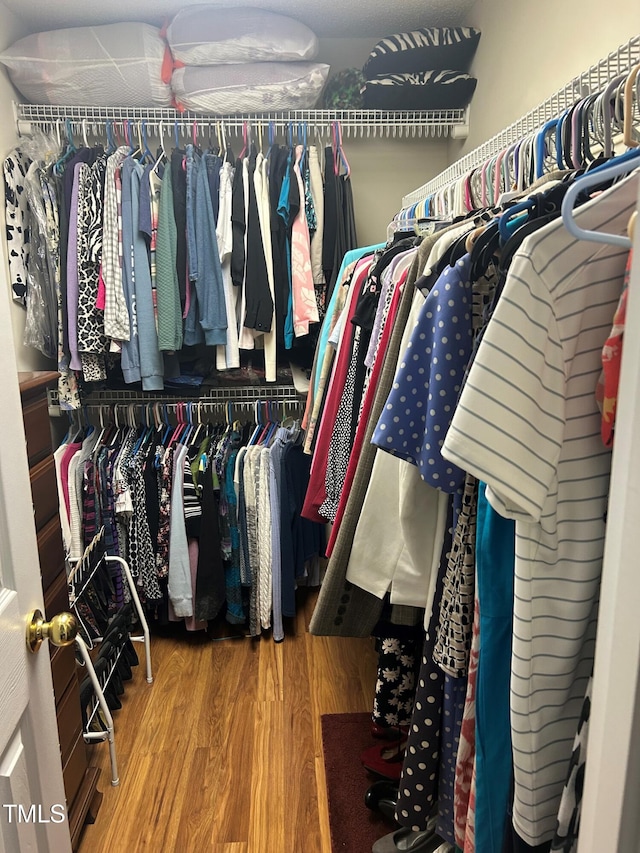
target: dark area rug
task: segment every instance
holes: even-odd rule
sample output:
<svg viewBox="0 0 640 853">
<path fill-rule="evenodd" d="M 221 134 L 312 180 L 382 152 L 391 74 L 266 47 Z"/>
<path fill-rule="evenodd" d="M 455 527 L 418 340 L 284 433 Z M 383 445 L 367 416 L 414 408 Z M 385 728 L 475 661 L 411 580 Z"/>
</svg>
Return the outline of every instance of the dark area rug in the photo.
<svg viewBox="0 0 640 853">
<path fill-rule="evenodd" d="M 375 841 L 395 829 L 379 813 L 369 810 L 364 803 L 365 792 L 377 778 L 368 773 L 360 762 L 360 752 L 378 742 L 370 735 L 371 715 L 366 713 L 355 713 L 321 715 L 324 759 L 327 784 L 332 853 L 369 853 Z"/>
</svg>

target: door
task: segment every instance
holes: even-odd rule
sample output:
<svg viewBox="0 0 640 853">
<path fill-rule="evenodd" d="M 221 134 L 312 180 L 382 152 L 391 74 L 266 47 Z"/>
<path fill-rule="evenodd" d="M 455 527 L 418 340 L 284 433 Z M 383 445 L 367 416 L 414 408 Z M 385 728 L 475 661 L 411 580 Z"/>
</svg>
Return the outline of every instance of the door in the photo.
<svg viewBox="0 0 640 853">
<path fill-rule="evenodd" d="M 0 340 L 2 348 L 2 368 L 0 372 L 0 853 L 68 853 L 71 849 L 67 818 L 48 648 L 46 641 L 37 654 L 28 653 L 25 640 L 27 614 L 37 608 L 44 610 L 17 375 L 6 285 L 0 287 Z"/>
</svg>

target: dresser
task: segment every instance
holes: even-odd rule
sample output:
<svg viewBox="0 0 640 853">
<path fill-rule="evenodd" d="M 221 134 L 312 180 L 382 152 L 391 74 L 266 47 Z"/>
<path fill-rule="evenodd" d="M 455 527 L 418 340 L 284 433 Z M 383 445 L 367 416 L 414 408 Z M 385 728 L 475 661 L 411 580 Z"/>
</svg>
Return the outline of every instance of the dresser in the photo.
<svg viewBox="0 0 640 853">
<path fill-rule="evenodd" d="M 58 510 L 58 497 L 47 401 L 47 388 L 57 384 L 57 372 L 31 372 L 19 374 L 19 380 L 40 565 L 46 617 L 47 621 L 60 612 L 69 610 L 69 603 L 61 531 Z M 76 850 L 84 823 L 94 821 L 102 795 L 97 789 L 99 769 L 89 766 L 89 756 L 82 732 L 82 722 L 74 646 L 57 647 L 49 643 L 61 758 L 72 846 Z"/>
</svg>

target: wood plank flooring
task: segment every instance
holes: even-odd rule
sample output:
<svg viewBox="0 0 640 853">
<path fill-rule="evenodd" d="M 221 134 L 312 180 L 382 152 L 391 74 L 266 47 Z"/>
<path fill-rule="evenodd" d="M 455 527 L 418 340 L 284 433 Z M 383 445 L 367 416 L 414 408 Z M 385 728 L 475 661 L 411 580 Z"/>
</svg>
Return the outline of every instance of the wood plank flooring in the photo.
<svg viewBox="0 0 640 853">
<path fill-rule="evenodd" d="M 255 642 L 247 638 L 213 641 L 200 634 L 154 635 L 152 641 L 153 685 L 145 683 L 142 660 L 122 698 L 123 709 L 114 712 L 120 785 L 112 788 L 107 744 L 91 746 L 92 763 L 103 768 L 99 787 L 105 795 L 95 824 L 85 827 L 79 853 L 173 853 L 331 853 L 320 719 L 322 714 L 371 710 L 377 660 L 371 640 L 313 637 L 306 630 L 315 602 L 315 593 L 302 593 L 297 619 L 290 621 L 284 643 L 276 644 L 268 637 Z"/>
</svg>

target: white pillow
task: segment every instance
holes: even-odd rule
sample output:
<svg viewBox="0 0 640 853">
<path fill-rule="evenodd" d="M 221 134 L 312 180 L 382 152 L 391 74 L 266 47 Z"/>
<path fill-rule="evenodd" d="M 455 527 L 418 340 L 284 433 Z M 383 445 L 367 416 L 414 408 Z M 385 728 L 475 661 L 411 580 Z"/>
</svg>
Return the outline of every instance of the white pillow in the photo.
<svg viewBox="0 0 640 853">
<path fill-rule="evenodd" d="M 208 65 L 230 63 L 273 61 L 297 61 L 314 59 L 318 49 L 318 41 L 314 33 L 303 24 L 291 18 L 261 9 L 247 8 L 221 8 L 209 5 L 198 5 L 185 8 L 176 14 L 167 30 L 166 37 L 175 61 L 187 65 Z"/>
<path fill-rule="evenodd" d="M 177 104 L 190 111 L 218 114 L 222 115 L 249 112 L 264 112 L 309 109 L 315 106 L 326 81 L 329 69 L 329 65 L 302 62 L 270 63 L 263 62 L 228 65 L 202 66 L 189 66 L 175 69 L 172 76 L 172 86 Z"/>
<path fill-rule="evenodd" d="M 162 82 L 161 75 L 165 46 L 158 29 L 147 24 L 129 22 L 102 26 L 71 28 L 33 34 L 17 41 L 0 55 L 0 61 L 7 66 L 13 84 L 27 100 L 36 103 L 60 105 L 146 107 L 171 105 L 171 87 Z"/>
</svg>

